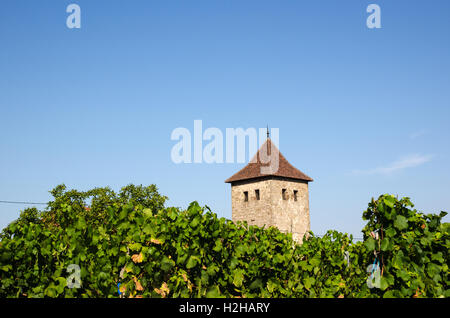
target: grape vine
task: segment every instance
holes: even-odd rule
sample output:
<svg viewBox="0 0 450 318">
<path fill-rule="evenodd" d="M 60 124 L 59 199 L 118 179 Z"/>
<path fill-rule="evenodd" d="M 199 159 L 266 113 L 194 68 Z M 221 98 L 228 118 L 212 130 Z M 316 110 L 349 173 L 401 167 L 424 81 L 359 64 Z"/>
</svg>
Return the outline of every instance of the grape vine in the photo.
<svg viewBox="0 0 450 318">
<path fill-rule="evenodd" d="M 0 297 L 272 297 L 449 297 L 449 223 L 442 223 L 445 212 L 436 215 L 417 212 L 408 198 L 399 199 L 391 195 L 383 195 L 370 203 L 363 216 L 367 223 L 363 230 L 364 242 L 353 242 L 352 236 L 330 230 L 322 238 L 310 233 L 301 245 L 295 244 L 290 234 L 284 234 L 275 228 L 261 228 L 220 218 L 208 208 L 194 202 L 185 210 L 164 206 L 166 197 L 160 195 L 154 185 L 147 187 L 129 185 L 117 194 L 107 188 L 98 188 L 87 192 L 69 191 L 62 184 L 51 191 L 54 199 L 43 212 L 34 208 L 23 211 L 20 218 L 6 227 L 0 237 Z M 68 284 L 70 265 L 79 266 L 79 284 Z M 373 280 L 373 271 L 368 270 L 375 259 L 379 261 L 378 281 Z"/>
</svg>

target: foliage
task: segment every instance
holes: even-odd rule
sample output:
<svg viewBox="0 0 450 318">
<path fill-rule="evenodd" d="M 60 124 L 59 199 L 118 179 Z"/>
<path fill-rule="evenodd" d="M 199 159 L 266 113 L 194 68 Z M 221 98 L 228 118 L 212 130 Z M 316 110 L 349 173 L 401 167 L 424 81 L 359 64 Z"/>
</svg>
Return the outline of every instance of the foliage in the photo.
<svg viewBox="0 0 450 318">
<path fill-rule="evenodd" d="M 369 221 L 363 230 L 366 245 L 369 251 L 374 253 L 381 262 L 382 277 L 380 282 L 381 288 L 376 290 L 377 294 L 384 297 L 427 297 L 450 296 L 448 287 L 449 277 L 449 256 L 448 252 L 450 247 L 449 223 L 441 223 L 441 219 L 448 213 L 442 211 L 439 215 L 423 214 L 411 209 L 413 205 L 408 197 L 398 200 L 393 196 L 386 195 L 381 197 L 376 201 L 372 200 L 368 209 L 364 212 L 363 218 Z M 379 234 L 377 241 L 373 238 L 375 231 Z"/>
<path fill-rule="evenodd" d="M 0 243 L 0 297 L 382 297 L 448 297 L 448 251 L 450 244 L 447 223 L 440 223 L 444 213 L 438 215 L 424 215 L 408 208 L 412 206 L 408 198 L 399 200 L 387 194 L 370 203 L 362 217 L 368 221 L 363 230 L 365 241 L 354 243 L 351 236 L 333 231 L 320 238 L 309 232 L 300 246 L 294 242 L 291 235 L 282 233 L 276 228 L 261 228 L 220 218 L 207 207 L 202 208 L 195 201 L 185 210 L 163 207 L 166 198 L 160 195 L 155 187 L 137 187 L 130 185 L 117 195 L 107 188 L 95 189 L 87 192 L 65 191 L 65 186 L 59 186 L 52 191 L 55 198 L 46 211 L 29 210 L 3 231 Z M 366 267 L 373 262 L 374 250 L 382 261 L 381 288 L 369 288 Z M 68 266 L 76 263 L 81 269 L 81 288 L 67 287 Z M 374 239 L 374 230 L 380 233 L 379 240 Z"/>
</svg>

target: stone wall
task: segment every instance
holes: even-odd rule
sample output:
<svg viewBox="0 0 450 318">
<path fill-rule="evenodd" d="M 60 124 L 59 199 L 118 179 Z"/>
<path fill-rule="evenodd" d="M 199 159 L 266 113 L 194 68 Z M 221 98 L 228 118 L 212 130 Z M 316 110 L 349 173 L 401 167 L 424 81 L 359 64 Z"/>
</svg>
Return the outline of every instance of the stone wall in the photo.
<svg viewBox="0 0 450 318">
<path fill-rule="evenodd" d="M 232 184 L 231 194 L 232 198 L 232 221 L 247 221 L 249 225 L 255 225 L 261 227 L 265 225 L 269 226 L 272 225 L 272 205 L 270 200 L 271 196 L 271 188 L 270 180 L 261 180 L 263 181 L 253 182 L 245 181 L 234 184 Z M 260 200 L 256 200 L 255 190 L 259 188 L 260 196 Z M 248 191 L 248 202 L 244 202 L 244 191 Z"/>
<path fill-rule="evenodd" d="M 277 177 L 278 178 L 271 177 L 271 178 L 241 181 L 233 183 L 231 191 L 232 199 L 232 221 L 247 221 L 249 225 L 264 226 L 275 226 L 283 232 L 292 232 L 295 240 L 300 242 L 305 232 L 310 230 L 308 183 L 303 181 Z M 260 193 L 260 200 L 256 199 L 255 191 L 257 188 Z M 282 189 L 286 189 L 286 200 L 283 199 L 282 193 Z M 248 203 L 244 199 L 244 192 L 248 191 Z M 297 202 L 294 197 L 294 190 L 297 190 Z"/>
<path fill-rule="evenodd" d="M 271 191 L 272 195 L 271 199 L 272 205 L 272 225 L 281 230 L 279 231 L 293 233 L 293 236 L 296 241 L 300 241 L 305 233 L 310 230 L 309 200 L 308 187 L 308 182 L 294 181 L 283 179 L 276 179 L 271 181 Z M 283 199 L 282 194 L 282 189 L 286 189 L 286 200 Z M 298 191 L 297 194 L 297 201 L 295 201 L 294 194 L 294 190 Z"/>
</svg>

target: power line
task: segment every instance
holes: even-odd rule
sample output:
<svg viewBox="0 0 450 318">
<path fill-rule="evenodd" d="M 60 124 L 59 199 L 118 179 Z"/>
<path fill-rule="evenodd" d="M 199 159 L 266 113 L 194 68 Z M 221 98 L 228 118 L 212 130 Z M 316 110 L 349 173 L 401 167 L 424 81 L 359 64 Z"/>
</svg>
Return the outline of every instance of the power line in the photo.
<svg viewBox="0 0 450 318">
<path fill-rule="evenodd" d="M 36 202 L 32 202 L 16 201 L 10 201 L 0 200 L 0 203 L 11 204 L 31 204 L 42 205 L 46 205 L 49 203 Z"/>
</svg>

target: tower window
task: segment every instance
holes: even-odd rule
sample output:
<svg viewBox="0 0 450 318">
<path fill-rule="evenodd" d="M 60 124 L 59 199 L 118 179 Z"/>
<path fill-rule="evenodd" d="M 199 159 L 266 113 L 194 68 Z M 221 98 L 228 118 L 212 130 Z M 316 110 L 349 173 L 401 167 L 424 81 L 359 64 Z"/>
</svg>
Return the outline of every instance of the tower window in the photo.
<svg viewBox="0 0 450 318">
<path fill-rule="evenodd" d="M 260 193 L 259 189 L 256 189 L 255 192 L 256 200 L 260 200 Z"/>
<path fill-rule="evenodd" d="M 294 196 L 294 201 L 297 201 L 298 194 L 298 190 L 294 190 L 293 192 Z"/>
<path fill-rule="evenodd" d="M 244 191 L 244 202 L 248 202 L 248 191 Z"/>
<path fill-rule="evenodd" d="M 286 191 L 286 189 L 282 189 L 282 198 L 283 200 L 287 200 Z"/>
</svg>

